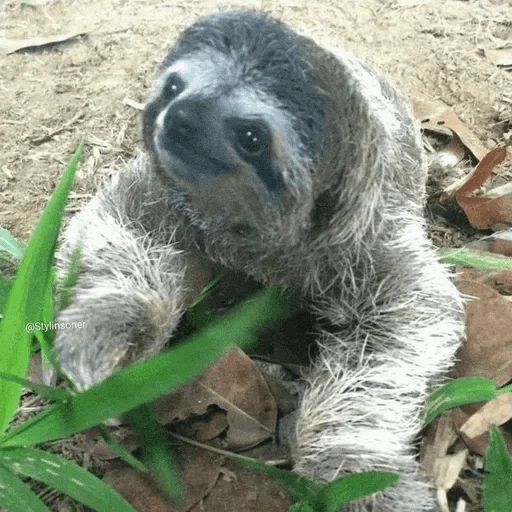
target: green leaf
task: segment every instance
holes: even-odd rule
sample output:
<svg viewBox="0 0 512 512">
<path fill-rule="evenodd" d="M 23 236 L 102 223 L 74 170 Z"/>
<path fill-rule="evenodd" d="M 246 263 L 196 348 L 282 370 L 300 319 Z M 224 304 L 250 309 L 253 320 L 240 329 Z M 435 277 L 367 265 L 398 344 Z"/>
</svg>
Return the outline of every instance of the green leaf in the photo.
<svg viewBox="0 0 512 512">
<path fill-rule="evenodd" d="M 134 508 L 122 497 L 108 485 L 92 474 L 76 464 L 50 452 L 32 448 L 9 448 L 0 450 L 0 463 L 15 472 L 41 482 L 69 496 L 90 508 L 99 512 L 135 512 Z"/>
<path fill-rule="evenodd" d="M 10 374 L 0 372 L 0 379 L 3 379 L 9 382 L 13 382 L 21 385 L 21 386 L 31 390 L 37 394 L 48 399 L 49 401 L 62 402 L 69 400 L 73 395 L 68 389 L 62 388 L 57 388 L 38 383 Z"/>
<path fill-rule="evenodd" d="M 32 234 L 23 256 L 5 306 L 3 319 L 0 325 L 0 371 L 17 375 L 21 377 L 26 374 L 30 352 L 32 335 L 27 332 L 27 324 L 40 321 L 52 268 L 54 254 L 67 197 L 72 186 L 74 176 L 84 144 L 83 140 L 73 156 L 60 181 L 56 187 L 39 221 Z M 21 390 L 21 385 L 3 380 L 0 384 L 0 432 L 4 431 L 18 406 Z"/>
<path fill-rule="evenodd" d="M 498 393 L 495 385 L 492 380 L 482 377 L 465 377 L 451 381 L 433 392 L 428 398 L 427 409 L 424 421 L 427 425 L 445 411 L 455 407 L 472 403 L 490 400 L 496 397 Z"/>
<path fill-rule="evenodd" d="M 42 330 L 38 329 L 34 333 L 41 349 L 43 365 L 50 363 L 54 366 L 57 364 L 53 349 L 54 334 L 53 329 Z M 50 278 L 48 279 L 47 288 L 45 292 L 41 314 L 41 320 L 47 327 L 54 318 L 53 295 L 53 286 L 55 279 L 56 271 L 55 267 L 52 266 Z"/>
<path fill-rule="evenodd" d="M 0 275 L 0 318 L 2 317 L 6 302 L 10 289 L 12 285 L 12 280 L 6 277 L 7 276 Z"/>
<path fill-rule="evenodd" d="M 373 472 L 359 473 L 348 474 L 326 485 L 319 493 L 317 499 L 317 510 L 322 510 L 322 512 L 338 512 L 343 505 L 351 501 L 371 495 L 397 483 L 399 479 L 399 475 L 390 472 L 378 471 Z"/>
<path fill-rule="evenodd" d="M 181 503 L 183 498 L 183 490 L 179 474 L 174 464 L 167 440 L 162 431 L 162 428 L 156 419 L 152 406 L 144 405 L 127 413 L 126 416 L 131 426 L 136 433 L 142 449 L 144 463 L 158 480 L 160 485 L 172 498 Z"/>
<path fill-rule="evenodd" d="M 207 310 L 203 303 L 205 299 L 213 293 L 221 280 L 225 277 L 226 273 L 224 271 L 215 278 L 203 288 L 198 297 L 186 312 L 186 316 L 189 323 L 196 329 L 201 329 L 213 321 L 218 314 L 216 311 Z"/>
<path fill-rule="evenodd" d="M 497 255 L 495 256 L 482 255 L 465 248 L 461 248 L 459 249 L 444 249 L 439 251 L 440 256 L 439 258 L 442 263 L 467 267 L 486 268 L 490 269 L 494 268 L 505 269 L 512 269 L 512 258 Z"/>
<path fill-rule="evenodd" d="M 491 427 L 489 431 L 489 443 L 486 450 L 484 462 L 484 468 L 485 472 L 483 490 L 483 503 L 485 512 L 508 512 L 511 510 L 512 498 L 512 460 L 507 448 L 505 441 L 500 431 L 497 427 Z"/>
<path fill-rule="evenodd" d="M 5 434 L 0 440 L 0 446 L 21 446 L 37 444 L 69 436 L 75 433 L 103 422 L 109 418 L 119 416 L 172 390 L 199 376 L 206 367 L 219 357 L 233 344 L 247 347 L 256 340 L 256 334 L 259 329 L 286 315 L 286 302 L 279 289 L 265 289 L 234 308 L 231 313 L 220 318 L 206 328 L 162 353 L 124 368 L 111 377 L 87 390 L 72 397 L 65 403 L 54 405 Z"/>
<path fill-rule="evenodd" d="M 50 510 L 28 486 L 9 469 L 0 464 L 0 509 L 10 512 L 51 512 Z"/>
<path fill-rule="evenodd" d="M 265 473 L 269 475 L 281 485 L 290 495 L 294 501 L 307 505 L 313 505 L 317 498 L 318 493 L 322 490 L 323 484 L 307 478 L 298 475 L 290 471 L 278 469 L 255 460 L 251 460 L 243 457 L 232 455 L 231 458 L 236 461 L 249 467 Z"/>
<path fill-rule="evenodd" d="M 0 227 L 0 260 L 5 259 L 8 261 L 17 261 L 21 259 L 23 254 L 23 250 L 22 246 L 18 240 L 7 230 Z"/>
<path fill-rule="evenodd" d="M 214 292 L 216 288 L 222 279 L 226 276 L 226 272 L 222 272 L 211 281 L 203 288 L 199 294 L 198 298 L 193 302 L 188 311 L 192 310 L 201 303 Z"/>
</svg>

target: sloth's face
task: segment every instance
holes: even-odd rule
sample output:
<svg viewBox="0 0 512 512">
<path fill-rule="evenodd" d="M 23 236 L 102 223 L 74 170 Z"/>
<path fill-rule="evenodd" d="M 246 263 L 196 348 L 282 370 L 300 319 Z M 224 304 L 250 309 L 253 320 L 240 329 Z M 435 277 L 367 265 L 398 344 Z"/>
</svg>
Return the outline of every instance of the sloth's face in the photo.
<svg viewBox="0 0 512 512">
<path fill-rule="evenodd" d="M 318 157 L 317 143 L 323 119 L 323 103 L 319 93 L 315 91 L 307 63 L 296 46 L 293 33 L 276 22 L 252 13 L 225 13 L 204 19 L 187 30 L 162 66 L 150 93 L 144 116 L 144 137 L 149 151 L 157 158 L 160 171 L 173 185 L 185 191 L 201 216 L 220 217 L 226 222 L 244 222 L 259 221 L 277 206 L 288 205 L 302 197 L 311 179 L 311 170 Z"/>
</svg>

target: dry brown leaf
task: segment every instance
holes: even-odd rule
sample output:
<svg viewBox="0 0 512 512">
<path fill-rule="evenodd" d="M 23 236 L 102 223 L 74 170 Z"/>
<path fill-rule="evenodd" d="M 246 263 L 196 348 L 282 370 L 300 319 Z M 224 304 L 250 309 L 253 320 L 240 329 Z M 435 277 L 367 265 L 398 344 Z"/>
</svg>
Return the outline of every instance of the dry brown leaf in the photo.
<svg viewBox="0 0 512 512">
<path fill-rule="evenodd" d="M 117 454 L 107 443 L 101 436 L 99 432 L 95 433 L 94 432 L 90 434 L 91 440 L 94 444 L 90 450 L 92 456 L 100 460 L 112 460 L 120 458 Z M 131 452 L 135 451 L 139 446 L 136 435 L 130 428 L 116 427 L 115 430 L 110 432 L 111 436 L 127 450 Z"/>
<path fill-rule="evenodd" d="M 467 127 L 450 108 L 443 104 L 414 99 L 412 103 L 414 115 L 421 123 L 422 127 L 434 130 L 442 128 L 447 128 L 456 133 L 463 143 L 473 155 L 476 159 L 480 160 L 486 155 L 488 151 L 481 143 L 476 135 L 470 130 Z"/>
<path fill-rule="evenodd" d="M 8 55 L 23 50 L 47 46 L 69 41 L 80 36 L 86 35 L 86 31 L 81 31 L 65 34 L 58 34 L 51 36 L 34 38 L 19 40 L 13 40 L 2 38 L 0 38 L 0 52 Z"/>
<path fill-rule="evenodd" d="M 512 230 L 509 229 L 496 232 L 491 235 L 470 243 L 466 247 L 473 250 L 506 256 L 507 257 L 512 257 Z"/>
<path fill-rule="evenodd" d="M 507 48 L 492 49 L 484 50 L 485 55 L 491 62 L 497 66 L 502 67 L 512 67 L 512 48 L 511 47 Z"/>
<path fill-rule="evenodd" d="M 245 449 L 256 445 L 274 435 L 277 421 L 277 406 L 265 380 L 252 361 L 239 348 L 234 348 L 199 378 L 181 389 L 158 400 L 155 405 L 158 420 L 163 424 L 185 420 L 196 415 L 203 415 L 213 406 L 226 411 L 229 426 L 226 437 L 227 448 L 234 450 Z"/>
<path fill-rule="evenodd" d="M 231 461 L 227 460 L 223 469 L 230 476 L 219 479 L 214 487 L 204 500 L 193 507 L 190 512 L 226 511 L 251 512 L 285 511 L 291 504 L 291 499 L 270 476 Z"/>
<path fill-rule="evenodd" d="M 462 268 L 458 267 L 456 270 L 459 279 L 474 281 L 480 282 L 492 288 L 508 300 L 504 295 L 512 295 L 512 270 L 494 269 L 466 268 Z M 481 254 L 489 253 L 495 256 L 495 253 L 491 251 L 477 251 Z M 467 246 L 470 247 L 472 243 Z"/>
<path fill-rule="evenodd" d="M 483 196 L 467 197 L 460 197 L 456 199 L 458 203 L 464 211 L 471 225 L 477 229 L 487 229 L 500 230 L 508 227 L 512 225 L 512 193 L 504 196 L 495 198 Z"/>
<path fill-rule="evenodd" d="M 443 193 L 444 200 L 455 197 L 459 205 L 464 211 L 471 225 L 478 229 L 499 229 L 512 225 L 512 183 L 494 189 L 481 196 L 471 196 L 473 192 L 482 186 L 488 180 L 496 166 L 503 162 L 507 155 L 506 147 L 498 147 L 489 151 L 474 169 L 469 174 L 448 187 Z"/>
<path fill-rule="evenodd" d="M 459 278 L 456 283 L 459 291 L 475 299 L 466 301 L 466 339 L 457 354 L 458 358 L 454 371 L 454 377 L 479 376 L 491 378 L 499 388 L 512 380 L 512 303 L 508 301 L 497 291 L 481 281 L 473 281 Z M 466 444 L 473 452 L 484 455 L 488 440 L 487 428 L 489 424 L 499 424 L 504 423 L 500 419 L 507 415 L 506 406 L 501 403 L 510 399 L 501 398 L 498 402 L 494 400 L 484 405 L 480 403 L 467 405 L 453 410 L 452 415 L 455 427 Z M 512 437 L 506 432 L 502 430 L 509 449 L 512 449 Z M 472 270 L 464 270 L 463 277 L 471 275 Z M 494 279 L 489 275 L 486 279 Z"/>
<path fill-rule="evenodd" d="M 484 456 L 488 441 L 488 431 L 475 437 L 471 438 L 461 431 L 461 427 L 467 422 L 470 417 L 478 411 L 482 404 L 470 404 L 469 406 L 465 406 L 461 408 L 456 408 L 452 410 L 452 415 L 455 426 L 460 435 L 460 436 L 471 451 L 480 455 Z M 501 432 L 504 438 L 510 453 L 512 453 L 512 436 L 505 429 L 501 428 Z"/>
<path fill-rule="evenodd" d="M 217 437 L 229 428 L 229 425 L 226 412 L 222 410 L 212 411 L 212 414 L 208 415 L 208 421 L 198 421 L 194 423 L 194 438 L 200 442 L 207 442 Z"/>
<path fill-rule="evenodd" d="M 454 454 L 446 455 L 435 460 L 433 469 L 434 485 L 438 488 L 448 490 L 452 488 L 464 467 L 467 459 L 468 451 L 469 450 L 465 449 Z"/>
<path fill-rule="evenodd" d="M 458 359 L 454 371 L 454 377 L 475 376 L 490 377 L 498 386 L 502 386 L 512 380 L 512 303 L 504 299 L 498 292 L 481 282 L 462 280 L 457 280 L 457 287 L 463 293 L 476 299 L 467 301 L 465 322 L 466 332 L 466 339 L 460 348 L 457 355 Z"/>
<path fill-rule="evenodd" d="M 122 462 L 115 462 L 106 472 L 103 479 L 122 495 L 126 498 L 133 507 L 142 512 L 187 512 L 206 496 L 215 485 L 218 478 L 223 458 L 210 452 L 189 446 L 182 446 L 175 449 L 175 458 L 185 490 L 185 496 L 184 503 L 180 506 L 175 504 L 159 487 L 149 474 L 142 473 L 136 470 Z"/>
<path fill-rule="evenodd" d="M 422 442 L 421 451 L 421 458 L 423 469 L 428 475 L 433 476 L 435 463 L 439 459 L 447 455 L 449 449 L 457 439 L 457 432 L 453 423 L 453 420 L 449 412 L 444 413 L 428 426 L 427 430 Z"/>
<path fill-rule="evenodd" d="M 462 141 L 456 132 L 452 130 L 449 130 L 451 134 L 451 140 L 446 146 L 436 153 L 437 157 L 441 157 L 445 156 L 449 158 L 450 165 L 453 166 L 462 161 L 466 154 L 466 149 Z"/>
<path fill-rule="evenodd" d="M 502 425 L 512 418 L 512 393 L 505 393 L 486 403 L 461 426 L 460 431 L 470 438 L 476 437 L 486 432 L 493 425 L 498 426 Z"/>
<path fill-rule="evenodd" d="M 498 147 L 492 149 L 485 155 L 474 169 L 468 174 L 445 190 L 445 195 L 454 195 L 458 198 L 462 196 L 469 196 L 476 190 L 484 185 L 491 175 L 495 167 L 505 160 L 507 153 L 506 149 L 502 147 Z"/>
</svg>

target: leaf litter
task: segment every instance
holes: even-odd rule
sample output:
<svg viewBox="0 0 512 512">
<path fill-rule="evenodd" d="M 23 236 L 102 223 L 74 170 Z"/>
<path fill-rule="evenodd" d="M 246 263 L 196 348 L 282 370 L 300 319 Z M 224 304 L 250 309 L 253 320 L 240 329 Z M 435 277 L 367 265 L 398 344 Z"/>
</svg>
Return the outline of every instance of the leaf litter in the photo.
<svg viewBox="0 0 512 512">
<path fill-rule="evenodd" d="M 480 256 L 490 255 L 510 264 L 512 252 L 512 230 L 506 228 L 512 225 L 512 185 L 508 183 L 485 191 L 491 178 L 498 170 L 498 166 L 508 158 L 506 147 L 498 146 L 488 151 L 451 110 L 440 105 L 417 101 L 413 105 L 416 116 L 420 120 L 426 146 L 434 155 L 431 159 L 447 166 L 465 165 L 472 170 L 441 188 L 440 199 L 442 203 L 455 205 L 461 209 L 470 225 L 477 230 L 491 229 L 497 232 L 473 241 L 465 246 Z M 469 506 L 479 508 L 480 492 L 474 492 L 475 473 L 478 489 L 483 478 L 481 457 L 485 454 L 489 441 L 489 428 L 499 426 L 506 445 L 512 453 L 512 393 L 506 393 L 486 403 L 471 404 L 448 411 L 429 425 L 422 443 L 422 464 L 437 488 L 439 509 L 444 512 Z M 465 307 L 466 338 L 457 355 L 458 362 L 453 372 L 454 377 L 482 376 L 491 378 L 498 387 L 512 382 L 512 271 L 500 268 L 488 269 L 457 267 L 456 285 L 466 298 Z"/>
</svg>

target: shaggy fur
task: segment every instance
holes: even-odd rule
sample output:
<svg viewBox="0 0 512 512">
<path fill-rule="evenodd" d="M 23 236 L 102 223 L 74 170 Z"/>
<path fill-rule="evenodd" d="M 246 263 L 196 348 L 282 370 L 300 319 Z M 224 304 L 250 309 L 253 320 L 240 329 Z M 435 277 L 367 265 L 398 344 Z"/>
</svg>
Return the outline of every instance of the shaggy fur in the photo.
<svg viewBox="0 0 512 512">
<path fill-rule="evenodd" d="M 400 484 L 371 498 L 346 505 L 347 512 L 403 512 L 435 510 L 434 498 L 413 455 L 413 440 L 420 427 L 427 392 L 444 378 L 451 365 L 462 334 L 460 298 L 427 239 L 423 215 L 426 167 L 418 130 L 406 104 L 386 80 L 363 63 L 345 54 L 335 55 L 266 16 L 244 11 L 233 11 L 204 18 L 184 32 L 161 67 L 150 92 L 144 116 L 144 136 L 148 151 L 119 173 L 71 223 L 60 253 L 59 267 L 65 269 L 74 246 L 82 247 L 82 268 L 71 304 L 59 314 L 59 322 L 86 321 L 86 331 L 57 331 L 56 347 L 65 372 L 83 389 L 103 379 L 120 366 L 162 348 L 170 338 L 198 283 L 195 277 L 209 267 L 205 262 L 248 275 L 263 285 L 284 285 L 318 320 L 319 350 L 300 406 L 295 452 L 295 471 L 326 482 L 347 473 L 368 470 L 391 470 L 401 473 Z M 254 129 L 246 123 L 255 123 L 270 137 L 265 151 L 248 155 L 239 148 L 239 139 Z"/>
</svg>

